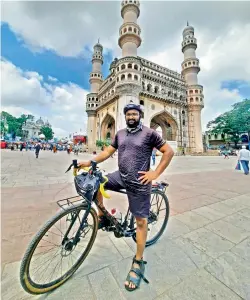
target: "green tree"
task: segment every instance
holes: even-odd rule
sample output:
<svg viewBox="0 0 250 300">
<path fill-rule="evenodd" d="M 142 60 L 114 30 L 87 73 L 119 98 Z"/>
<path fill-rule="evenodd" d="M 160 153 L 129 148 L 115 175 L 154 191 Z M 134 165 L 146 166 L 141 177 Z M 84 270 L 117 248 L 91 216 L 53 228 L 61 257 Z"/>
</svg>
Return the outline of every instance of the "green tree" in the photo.
<svg viewBox="0 0 250 300">
<path fill-rule="evenodd" d="M 208 123 L 207 127 L 211 133 L 220 133 L 227 134 L 228 138 L 227 140 L 234 142 L 235 146 L 236 147 L 240 139 L 241 133 L 248 133 L 248 137 L 250 134 L 250 99 L 245 99 L 242 101 L 234 104 L 232 110 L 229 111 L 222 114 L 213 120 Z"/>
<path fill-rule="evenodd" d="M 23 114 L 19 117 L 17 118 L 8 113 L 4 111 L 2 111 L 1 114 L 1 132 L 2 130 L 2 121 L 5 120 L 8 126 L 8 133 L 15 133 L 16 136 L 23 136 L 22 127 L 22 126 L 26 121 L 29 118 L 35 118 L 31 115 L 27 115 Z"/>
<path fill-rule="evenodd" d="M 53 133 L 52 128 L 46 126 L 42 126 L 40 130 L 41 133 L 45 135 L 45 139 L 47 140 L 51 140 L 53 138 L 54 132 Z"/>
</svg>

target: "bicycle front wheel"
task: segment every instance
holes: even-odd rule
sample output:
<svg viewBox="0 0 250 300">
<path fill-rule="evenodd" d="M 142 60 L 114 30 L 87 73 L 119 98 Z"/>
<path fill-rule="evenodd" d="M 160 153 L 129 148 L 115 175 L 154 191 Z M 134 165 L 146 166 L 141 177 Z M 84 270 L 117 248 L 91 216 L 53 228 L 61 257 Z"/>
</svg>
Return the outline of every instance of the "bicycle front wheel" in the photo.
<svg viewBox="0 0 250 300">
<path fill-rule="evenodd" d="M 150 214 L 148 220 L 148 231 L 146 243 L 146 247 L 151 245 L 153 244 L 160 238 L 164 231 L 167 225 L 169 217 L 169 203 L 166 194 L 159 190 L 152 190 L 151 195 L 151 203 Z M 132 216 L 131 222 L 133 223 L 135 228 L 136 228 L 136 221 L 134 216 Z M 136 232 L 132 237 L 135 242 L 136 242 Z"/>
<path fill-rule="evenodd" d="M 21 264 L 20 275 L 21 284 L 25 291 L 31 294 L 40 294 L 52 291 L 68 280 L 80 266 L 87 256 L 92 247 L 95 240 L 98 228 L 98 218 L 95 211 L 92 207 L 89 213 L 84 220 L 83 217 L 86 211 L 87 207 L 82 204 L 61 211 L 57 214 L 45 224 L 33 239 L 27 249 Z M 85 223 L 85 227 L 81 230 L 79 239 L 76 243 L 74 237 L 83 221 Z M 64 238 L 67 232 L 67 239 Z"/>
</svg>

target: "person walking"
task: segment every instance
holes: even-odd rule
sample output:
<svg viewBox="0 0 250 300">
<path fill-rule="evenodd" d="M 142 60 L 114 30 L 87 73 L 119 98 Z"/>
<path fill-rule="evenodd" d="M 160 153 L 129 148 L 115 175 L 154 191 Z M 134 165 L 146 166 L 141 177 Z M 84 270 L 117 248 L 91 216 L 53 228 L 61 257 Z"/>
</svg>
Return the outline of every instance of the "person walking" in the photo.
<svg viewBox="0 0 250 300">
<path fill-rule="evenodd" d="M 155 164 L 156 160 L 156 156 L 157 148 L 154 148 L 152 152 L 152 157 L 153 167 Z"/>
<path fill-rule="evenodd" d="M 174 155 L 172 148 L 168 145 L 156 131 L 141 124 L 142 112 L 140 105 L 130 103 L 124 107 L 124 113 L 127 127 L 118 131 L 115 136 L 111 145 L 105 148 L 105 150 L 95 157 L 95 162 L 100 163 L 106 160 L 118 150 L 118 170 L 107 175 L 108 181 L 105 186 L 106 189 L 116 191 L 125 188 L 127 192 L 130 211 L 135 217 L 137 226 L 136 235 L 137 250 L 132 262 L 131 268 L 124 283 L 125 287 L 128 291 L 135 291 L 140 285 L 141 278 L 148 283 L 144 275 L 145 266 L 146 262 L 143 259 L 143 255 L 147 238 L 148 226 L 148 220 L 150 208 L 152 181 L 158 178 L 168 166 Z M 160 163 L 154 171 L 150 169 L 150 163 L 152 152 L 155 147 L 163 154 Z M 107 227 L 109 220 L 103 214 L 101 210 L 98 211 L 99 219 L 99 228 Z M 97 198 L 100 205 L 104 208 L 102 194 L 98 190 Z M 91 166 L 91 161 L 79 162 L 79 166 L 86 167 Z"/>
<path fill-rule="evenodd" d="M 38 158 L 40 150 L 43 148 L 41 146 L 38 142 L 37 145 L 35 147 L 35 152 L 36 158 Z"/>
<path fill-rule="evenodd" d="M 245 175 L 249 175 L 249 167 L 250 155 L 250 151 L 246 149 L 246 147 L 247 146 L 243 145 L 241 150 L 239 152 L 239 160 L 241 164 Z"/>
</svg>

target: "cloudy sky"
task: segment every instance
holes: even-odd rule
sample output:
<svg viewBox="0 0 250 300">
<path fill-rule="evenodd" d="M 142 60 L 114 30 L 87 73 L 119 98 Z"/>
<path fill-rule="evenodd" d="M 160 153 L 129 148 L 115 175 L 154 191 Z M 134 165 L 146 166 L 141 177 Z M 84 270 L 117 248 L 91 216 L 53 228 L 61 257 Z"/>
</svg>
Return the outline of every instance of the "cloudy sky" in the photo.
<svg viewBox="0 0 250 300">
<path fill-rule="evenodd" d="M 114 57 L 121 57 L 121 51 L 117 43 L 119 27 L 122 23 L 120 12 L 120 1 L 80 1 L 76 2 L 44 1 L 39 2 L 23 1 L 11 2 L 7 1 L 2 5 L 1 26 L 2 48 L 1 59 L 2 87 L 1 91 L 2 109 L 17 116 L 23 113 L 31 113 L 37 117 L 41 116 L 52 123 L 55 133 L 59 136 L 65 136 L 73 132 L 86 130 L 87 118 L 85 110 L 85 97 L 89 90 L 88 80 L 91 69 L 91 50 L 99 37 L 104 47 L 104 59 L 103 72 L 106 77 L 108 73 L 109 65 Z M 195 35 L 198 40 L 197 56 L 200 60 L 201 71 L 199 75 L 199 82 L 204 86 L 205 104 L 202 114 L 202 121 L 204 130 L 207 122 L 226 110 L 234 103 L 250 96 L 250 2 L 233 2 L 227 1 L 195 2 L 170 2 L 142 1 L 141 6 L 141 13 L 138 22 L 142 30 L 142 44 L 138 51 L 139 55 L 166 67 L 180 72 L 183 55 L 181 51 L 182 31 L 188 21 L 195 29 Z"/>
</svg>

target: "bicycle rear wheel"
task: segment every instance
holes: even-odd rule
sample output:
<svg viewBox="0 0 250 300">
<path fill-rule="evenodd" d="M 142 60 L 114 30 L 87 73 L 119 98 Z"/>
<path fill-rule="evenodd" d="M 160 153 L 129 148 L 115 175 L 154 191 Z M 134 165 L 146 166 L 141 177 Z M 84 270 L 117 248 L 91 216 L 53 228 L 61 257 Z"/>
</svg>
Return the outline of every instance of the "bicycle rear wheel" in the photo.
<svg viewBox="0 0 250 300">
<path fill-rule="evenodd" d="M 81 231 L 78 242 L 74 244 L 74 237 L 82 222 L 83 216 L 88 206 L 80 205 L 60 211 L 43 226 L 33 239 L 27 249 L 21 264 L 20 273 L 20 278 L 21 284 L 25 291 L 31 294 L 40 294 L 52 291 L 61 285 L 70 278 L 83 262 L 91 249 L 95 240 L 98 228 L 98 219 L 95 211 L 92 207 L 85 219 L 85 226 Z M 67 239 L 62 243 L 64 235 L 68 230 Z"/>
<path fill-rule="evenodd" d="M 167 225 L 169 217 L 169 203 L 166 194 L 159 190 L 152 190 L 151 195 L 151 203 L 150 214 L 148 220 L 148 232 L 146 244 L 146 247 L 151 245 L 153 244 L 160 238 L 164 231 Z M 135 228 L 136 228 L 136 221 L 134 216 L 132 216 L 131 221 Z M 132 237 L 135 242 L 136 242 L 136 232 Z"/>
</svg>

